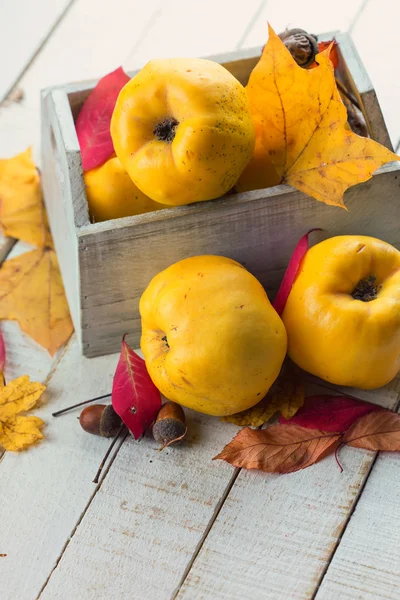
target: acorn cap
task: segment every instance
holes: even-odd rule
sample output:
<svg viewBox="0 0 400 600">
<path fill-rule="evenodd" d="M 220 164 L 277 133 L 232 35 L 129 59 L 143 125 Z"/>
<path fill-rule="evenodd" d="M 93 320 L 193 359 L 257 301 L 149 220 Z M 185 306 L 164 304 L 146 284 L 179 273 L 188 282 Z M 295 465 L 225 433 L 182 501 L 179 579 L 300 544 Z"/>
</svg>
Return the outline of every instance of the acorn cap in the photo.
<svg viewBox="0 0 400 600">
<path fill-rule="evenodd" d="M 117 434 L 122 424 L 122 421 L 120 417 L 115 411 L 111 404 L 104 407 L 100 420 L 100 435 L 107 438 L 115 437 Z"/>
<path fill-rule="evenodd" d="M 169 445 L 179 443 L 185 435 L 187 430 L 185 416 L 184 412 L 181 406 L 174 402 L 166 402 L 161 408 L 159 412 L 155 423 L 153 427 L 153 436 L 156 441 L 161 444 L 163 448 Z"/>
</svg>

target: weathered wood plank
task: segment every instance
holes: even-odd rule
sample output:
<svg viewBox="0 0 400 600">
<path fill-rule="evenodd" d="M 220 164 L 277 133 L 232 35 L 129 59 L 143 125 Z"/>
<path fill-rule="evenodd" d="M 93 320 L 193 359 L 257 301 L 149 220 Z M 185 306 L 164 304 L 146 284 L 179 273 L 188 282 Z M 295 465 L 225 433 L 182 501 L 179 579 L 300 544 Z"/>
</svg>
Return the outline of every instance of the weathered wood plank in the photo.
<svg viewBox="0 0 400 600">
<path fill-rule="evenodd" d="M 129 438 L 121 449 L 106 478 L 77 529 L 62 558 L 41 595 L 41 599 L 57 600 L 83 597 L 87 600 L 121 598 L 164 600 L 172 595 L 216 510 L 233 475 L 232 470 L 225 465 L 218 465 L 211 460 L 219 448 L 233 435 L 234 427 L 213 418 L 187 411 L 188 437 L 182 446 L 159 453 L 155 442 L 147 438 L 138 443 Z M 92 359 L 85 364 L 109 371 L 104 357 L 99 368 L 99 359 Z M 63 368 L 64 378 L 72 376 L 73 371 Z M 71 576 L 79 571 L 79 577 Z"/>
<path fill-rule="evenodd" d="M 247 598 L 254 600 L 280 600 L 284 598 L 310 599 L 317 587 L 326 565 L 335 548 L 373 462 L 375 453 L 344 447 L 339 454 L 344 470 L 341 474 L 332 455 L 311 468 L 289 475 L 268 475 L 242 470 L 237 479 L 177 597 L 184 599 L 218 598 L 218 600 L 233 600 Z M 392 409 L 399 400 L 400 382 L 399 378 L 387 387 L 374 393 L 352 390 L 353 395 L 370 400 Z M 338 578 L 346 574 L 336 572 L 333 578 L 336 594 L 326 595 L 321 591 L 320 599 L 348 598 L 341 593 L 347 586 L 338 587 Z M 354 600 L 365 596 L 353 595 Z"/>
<path fill-rule="evenodd" d="M 278 34 L 288 28 L 299 27 L 313 33 L 336 30 L 346 31 L 352 22 L 364 0 L 353 0 L 349 2 L 345 0 L 339 0 L 335 3 L 334 10 L 321 10 L 321 3 L 317 0 L 307 0 L 306 4 L 293 1 L 285 2 L 278 0 L 266 0 L 259 16 L 243 42 L 243 46 L 264 45 L 268 37 L 268 31 L 267 22 L 269 22 Z"/>
<path fill-rule="evenodd" d="M 400 461 L 399 453 L 380 453 L 374 465 L 360 499 L 316 596 L 316 600 L 359 600 L 393 600 L 398 598 L 400 586 L 400 555 L 399 550 L 400 528 L 399 518 L 400 506 L 400 483 L 399 479 Z"/>
<path fill-rule="evenodd" d="M 323 228 L 325 237 L 343 234 L 362 234 L 378 237 L 400 247 L 400 206 L 398 199 L 400 176 L 396 175 L 397 163 L 382 169 L 369 181 L 348 190 L 344 196 L 349 211 L 328 206 L 285 186 L 250 192 L 211 202 L 169 209 L 114 221 L 84 227 L 79 230 L 83 351 L 88 357 L 118 350 L 122 334 L 129 331 L 131 344 L 139 345 L 140 325 L 138 310 L 139 298 L 152 277 L 171 264 L 188 256 L 213 253 L 228 256 L 239 261 L 257 277 L 269 291 L 276 290 L 297 241 L 304 233 L 315 227 Z"/>
<path fill-rule="evenodd" d="M 59 408 L 110 390 L 113 368 L 118 357 L 89 361 L 81 359 L 76 343 L 72 340 L 64 358 L 51 378 L 43 407 L 34 411 L 48 424 L 44 431 L 46 439 L 35 448 L 19 454 L 8 452 L 3 457 L 0 470 L 1 485 L 0 520 L 2 524 L 1 535 L 1 552 L 8 555 L 0 560 L 0 574 L 3 600 L 32 600 L 36 598 L 95 489 L 92 480 L 102 455 L 108 445 L 107 440 L 88 435 L 80 429 L 75 412 L 58 419 L 52 419 L 51 413 Z"/>
<path fill-rule="evenodd" d="M 258 10 L 260 5 L 260 0 L 249 0 L 233 5 L 231 0 L 204 0 L 200 2 L 189 2 L 185 0 L 171 0 L 163 3 L 148 25 L 148 34 L 142 39 L 135 42 L 124 62 L 124 67 L 129 70 L 141 67 L 152 58 L 189 57 L 206 56 L 235 49 L 244 32 Z"/>
<path fill-rule="evenodd" d="M 1 26 L 0 47 L 0 104 L 11 90 L 16 81 L 45 41 L 70 5 L 72 0 L 37 0 L 33 2 L 29 0 L 15 0 L 11 2 L 0 2 L 0 22 Z"/>
<path fill-rule="evenodd" d="M 393 57 L 397 56 L 400 48 L 397 24 L 400 19 L 400 3 L 387 0 L 369 0 L 351 32 L 352 37 L 375 88 L 391 138 L 394 145 L 400 136 L 400 124 L 398 116 L 399 112 L 400 85 L 399 68 Z M 376 40 L 376 43 L 371 43 L 371 40 Z"/>
</svg>

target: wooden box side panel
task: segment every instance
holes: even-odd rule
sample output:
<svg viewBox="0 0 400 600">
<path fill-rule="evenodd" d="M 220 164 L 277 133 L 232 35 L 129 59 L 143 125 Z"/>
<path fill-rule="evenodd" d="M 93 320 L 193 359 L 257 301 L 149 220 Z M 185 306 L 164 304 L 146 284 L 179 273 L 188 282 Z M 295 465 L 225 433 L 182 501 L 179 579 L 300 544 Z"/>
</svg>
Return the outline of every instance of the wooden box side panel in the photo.
<svg viewBox="0 0 400 600">
<path fill-rule="evenodd" d="M 81 328 L 79 267 L 74 205 L 73 198 L 79 197 L 80 176 L 78 181 L 75 174 L 79 173 L 80 154 L 71 152 L 68 147 L 68 131 L 69 127 L 65 114 L 60 115 L 58 111 L 69 108 L 66 95 L 59 91 L 55 92 L 43 91 L 41 100 L 42 128 L 42 182 L 44 194 L 44 199 L 66 293 L 74 326 L 78 333 Z M 62 122 L 67 129 L 67 134 L 63 129 Z M 56 104 L 53 100 L 56 95 Z"/>
<path fill-rule="evenodd" d="M 345 234 L 359 234 L 375 236 L 387 241 L 400 248 L 400 205 L 399 200 L 400 172 L 394 167 L 383 170 L 369 181 L 351 189 L 346 194 L 346 205 L 350 211 L 328 206 L 285 186 L 281 186 L 268 195 L 269 190 L 261 190 L 207 203 L 202 206 L 187 207 L 186 211 L 172 209 L 170 217 L 158 212 L 158 218 L 131 217 L 128 224 L 108 229 L 102 224 L 82 229 L 79 235 L 79 251 L 82 286 L 81 295 L 82 309 L 83 349 L 86 356 L 94 356 L 118 351 L 123 333 L 130 332 L 129 341 L 137 348 L 140 338 L 139 299 L 152 277 L 171 264 L 186 257 L 202 254 L 224 255 L 238 260 L 259 279 L 270 293 L 277 289 L 296 242 L 305 232 L 315 227 L 323 228 L 323 237 Z"/>
<path fill-rule="evenodd" d="M 393 149 L 391 141 L 375 90 L 366 71 L 356 48 L 350 35 L 345 33 L 339 33 L 334 37 L 338 43 L 338 50 L 340 59 L 340 65 L 339 72 L 350 92 L 355 96 L 361 107 L 366 121 L 370 137 L 393 151 Z"/>
</svg>

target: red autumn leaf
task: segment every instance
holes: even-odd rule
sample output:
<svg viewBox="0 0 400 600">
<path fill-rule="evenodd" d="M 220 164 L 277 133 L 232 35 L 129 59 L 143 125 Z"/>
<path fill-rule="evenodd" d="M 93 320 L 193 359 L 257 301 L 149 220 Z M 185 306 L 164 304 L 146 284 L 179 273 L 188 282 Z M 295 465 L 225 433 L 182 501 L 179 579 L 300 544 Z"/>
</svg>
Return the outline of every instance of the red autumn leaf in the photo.
<svg viewBox="0 0 400 600">
<path fill-rule="evenodd" d="M 76 121 L 76 131 L 80 146 L 82 159 L 82 166 L 84 171 L 92 169 L 104 163 L 113 154 L 114 150 L 110 132 L 110 123 L 115 104 L 120 91 L 130 79 L 123 70 L 121 66 L 119 68 L 102 78 L 90 94 L 83 106 Z"/>
<path fill-rule="evenodd" d="M 113 380 L 112 395 L 112 404 L 116 412 L 121 418 L 136 440 L 137 440 L 154 421 L 161 406 L 161 396 L 159 391 L 152 381 L 148 373 L 146 366 L 145 361 L 134 352 L 126 343 L 123 338 L 120 357 Z"/>
<path fill-rule="evenodd" d="M 273 304 L 275 309 L 280 316 L 283 313 L 287 300 L 296 277 L 302 260 L 308 249 L 309 245 L 308 236 L 314 231 L 321 230 L 319 229 L 312 229 L 299 240 L 291 257 Z"/>
<path fill-rule="evenodd" d="M 332 44 L 333 44 L 332 48 L 330 52 L 329 57 L 335 70 L 338 67 L 339 59 L 337 51 L 338 43 L 333 40 L 328 41 L 318 42 L 318 52 L 321 53 L 327 49 Z M 313 68 L 318 67 L 318 63 L 314 62 L 309 68 Z"/>
<path fill-rule="evenodd" d="M 400 451 L 400 415 L 388 410 L 382 410 L 377 412 L 371 412 L 357 420 L 347 432 L 344 437 L 343 442 L 351 446 L 378 451 Z"/>
<path fill-rule="evenodd" d="M 319 429 L 328 432 L 344 432 L 350 427 L 361 417 L 371 412 L 382 410 L 380 406 L 357 399 L 342 396 L 316 395 L 305 398 L 303 407 L 299 409 L 292 419 L 288 420 L 281 416 L 279 420 L 280 424 L 294 424 L 311 429 Z"/>
<path fill-rule="evenodd" d="M 275 425 L 266 429 L 256 430 L 245 428 L 240 431 L 231 442 L 227 444 L 221 453 L 213 459 L 222 459 L 236 467 L 243 467 L 249 469 L 256 469 L 271 473 L 287 473 L 297 471 L 312 465 L 322 458 L 336 447 L 342 434 L 329 433 L 318 430 L 311 430 L 295 425 Z"/>
<path fill-rule="evenodd" d="M 0 331 L 0 374 L 1 376 L 4 371 L 6 360 L 6 352 L 4 340 L 1 330 Z"/>
</svg>

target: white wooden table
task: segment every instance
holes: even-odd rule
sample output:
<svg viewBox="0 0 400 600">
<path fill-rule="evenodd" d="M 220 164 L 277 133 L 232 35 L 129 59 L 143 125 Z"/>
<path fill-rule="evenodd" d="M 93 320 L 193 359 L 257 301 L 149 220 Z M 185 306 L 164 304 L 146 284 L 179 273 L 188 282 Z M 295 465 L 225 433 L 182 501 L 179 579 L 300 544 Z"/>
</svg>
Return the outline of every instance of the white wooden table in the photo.
<svg viewBox="0 0 400 600">
<path fill-rule="evenodd" d="M 1 324 L 8 351 L 7 379 L 26 373 L 48 385 L 48 402 L 36 413 L 46 421 L 46 440 L 34 449 L 18 455 L 6 452 L 0 460 L 0 600 L 200 599 L 285 600 L 289 598 L 327 600 L 400 598 L 400 456 L 344 448 L 342 452 L 343 474 L 331 459 L 293 475 L 275 476 L 237 470 L 210 459 L 231 439 L 237 428 L 201 414 L 189 413 L 189 438 L 186 446 L 157 453 L 150 440 L 125 442 L 98 485 L 91 483 L 108 441 L 83 433 L 76 421 L 77 412 L 52 420 L 52 411 L 109 391 L 118 356 L 82 359 L 74 337 L 53 360 L 11 322 Z M 290 24 L 318 32 L 336 29 L 350 30 L 378 93 L 395 148 L 400 145 L 400 75 L 398 56 L 399 3 L 392 0 L 355 0 L 317 1 L 247 0 L 239 3 L 228 0 L 45 0 L 0 0 L 0 103 L 15 85 L 24 90 L 24 101 L 0 106 L 0 157 L 10 156 L 32 144 L 39 159 L 39 90 L 47 85 L 100 76 L 119 65 L 132 69 L 155 57 L 179 55 L 201 56 L 264 43 L 268 19 L 278 32 Z M 397 409 L 400 387 L 398 380 L 378 399 L 382 405 Z M 0 240 L 0 258 L 6 257 L 10 243 Z M 27 251 L 27 246 L 18 242 L 9 256 Z"/>
</svg>

